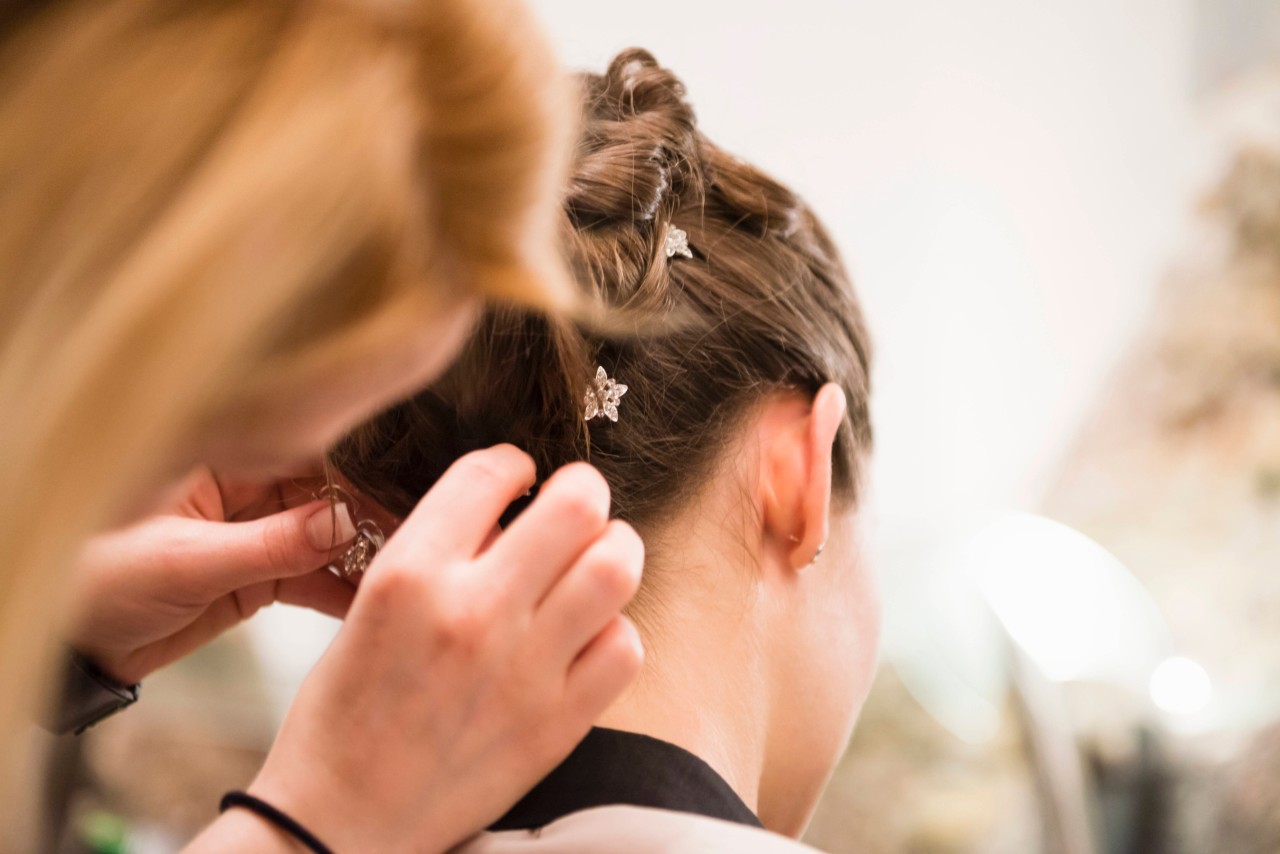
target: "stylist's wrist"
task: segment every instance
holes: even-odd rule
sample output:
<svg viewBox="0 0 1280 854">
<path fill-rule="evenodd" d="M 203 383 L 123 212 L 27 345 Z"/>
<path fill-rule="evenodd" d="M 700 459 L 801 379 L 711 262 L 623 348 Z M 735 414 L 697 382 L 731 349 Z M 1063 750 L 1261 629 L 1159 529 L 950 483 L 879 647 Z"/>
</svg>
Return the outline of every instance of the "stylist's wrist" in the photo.
<svg viewBox="0 0 1280 854">
<path fill-rule="evenodd" d="M 389 849 L 379 839 L 379 817 L 361 806 L 361 781 L 334 781 L 321 760 L 313 764 L 293 762 L 286 768 L 273 767 L 270 758 L 267 765 L 245 792 L 265 802 L 293 819 L 337 854 L 405 850 L 430 854 L 444 851 L 455 841 L 475 830 L 471 827 L 459 827 L 447 832 L 448 818 L 429 815 L 436 804 L 422 804 L 412 839 L 397 839 Z M 435 770 L 424 766 L 416 770 L 425 780 L 441 776 Z M 379 774 L 378 768 L 370 768 L 368 774 Z M 353 785 L 348 791 L 347 782 Z"/>
<path fill-rule="evenodd" d="M 67 645 L 71 651 L 92 664 L 98 671 L 122 685 L 137 685 L 155 670 L 131 651 L 114 652 L 95 645 L 80 634 Z"/>
<path fill-rule="evenodd" d="M 223 813 L 183 850 L 183 854 L 224 854 L 229 851 L 251 852 L 258 854 L 306 854 L 305 848 L 287 834 L 255 814 L 245 810 L 229 810 Z"/>
</svg>

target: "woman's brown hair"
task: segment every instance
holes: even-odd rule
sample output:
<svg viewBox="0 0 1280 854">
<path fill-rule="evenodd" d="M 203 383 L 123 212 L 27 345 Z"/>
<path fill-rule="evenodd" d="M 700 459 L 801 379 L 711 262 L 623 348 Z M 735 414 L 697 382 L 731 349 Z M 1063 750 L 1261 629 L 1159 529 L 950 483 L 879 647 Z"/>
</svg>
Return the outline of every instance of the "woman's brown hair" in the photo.
<svg viewBox="0 0 1280 854">
<path fill-rule="evenodd" d="M 571 460 L 590 460 L 612 487 L 615 513 L 648 534 L 698 491 L 744 416 L 767 394 L 792 388 L 812 395 L 827 381 L 840 384 L 850 403 L 835 442 L 833 485 L 840 499 L 856 499 L 860 459 L 872 440 L 868 411 L 870 345 L 860 309 L 834 244 L 812 212 L 792 191 L 711 143 L 699 130 L 681 82 L 643 49 L 617 55 L 604 74 L 584 77 L 584 120 L 564 207 L 564 241 L 570 266 L 606 311 L 656 319 L 657 327 L 624 335 L 503 307 L 486 313 L 479 333 L 444 377 L 418 396 L 388 411 L 339 445 L 334 462 L 354 484 L 396 514 L 405 514 L 454 458 L 472 449 L 505 440 L 532 454 L 542 477 Z M 616 421 L 584 421 L 584 392 L 599 365 L 628 388 Z M 668 227 L 685 230 L 693 257 L 668 256 L 664 249 Z"/>
</svg>

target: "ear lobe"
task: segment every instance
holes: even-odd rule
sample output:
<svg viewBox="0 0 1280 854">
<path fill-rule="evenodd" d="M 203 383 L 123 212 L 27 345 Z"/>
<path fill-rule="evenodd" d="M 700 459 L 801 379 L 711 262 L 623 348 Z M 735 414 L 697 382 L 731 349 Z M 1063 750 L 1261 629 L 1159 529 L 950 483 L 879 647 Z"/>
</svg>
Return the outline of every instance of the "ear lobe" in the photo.
<svg viewBox="0 0 1280 854">
<path fill-rule="evenodd" d="M 802 497 L 802 529 L 790 554 L 792 569 L 799 570 L 809 566 L 817 557 L 826 543 L 829 535 L 834 442 L 846 409 L 847 401 L 841 388 L 833 383 L 827 383 L 817 392 L 809 415 L 806 436 L 807 482 Z"/>
</svg>

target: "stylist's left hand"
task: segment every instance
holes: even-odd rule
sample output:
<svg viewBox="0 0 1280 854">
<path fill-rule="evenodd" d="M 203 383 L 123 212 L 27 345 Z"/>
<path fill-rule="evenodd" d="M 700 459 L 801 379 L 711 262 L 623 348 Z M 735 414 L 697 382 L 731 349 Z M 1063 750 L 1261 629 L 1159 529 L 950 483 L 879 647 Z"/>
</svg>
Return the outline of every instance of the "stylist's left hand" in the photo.
<svg viewBox="0 0 1280 854">
<path fill-rule="evenodd" d="M 70 643 L 114 678 L 128 685 L 193 651 L 272 602 L 306 606 L 338 618 L 345 615 L 355 589 L 325 568 L 335 547 L 349 541 L 355 532 L 344 504 L 334 512 L 329 501 L 314 501 L 288 509 L 279 484 L 254 485 L 220 483 L 211 470 L 202 467 L 189 475 L 165 505 L 144 520 L 90 540 L 79 557 Z"/>
</svg>

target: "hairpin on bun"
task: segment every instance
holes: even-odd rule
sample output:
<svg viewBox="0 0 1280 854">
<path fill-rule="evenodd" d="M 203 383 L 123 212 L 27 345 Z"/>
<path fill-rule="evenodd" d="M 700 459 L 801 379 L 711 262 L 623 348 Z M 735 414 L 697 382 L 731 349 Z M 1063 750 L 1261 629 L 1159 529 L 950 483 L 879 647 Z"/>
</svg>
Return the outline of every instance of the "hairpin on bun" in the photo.
<svg viewBox="0 0 1280 854">
<path fill-rule="evenodd" d="M 584 397 L 584 421 L 590 421 L 596 417 L 606 417 L 613 422 L 618 422 L 618 403 L 629 388 L 608 377 L 604 366 L 599 366 L 592 382 L 589 383 Z"/>
<path fill-rule="evenodd" d="M 678 254 L 686 258 L 694 258 L 688 243 L 686 231 L 668 224 L 664 240 L 665 256 L 670 258 Z"/>
</svg>

